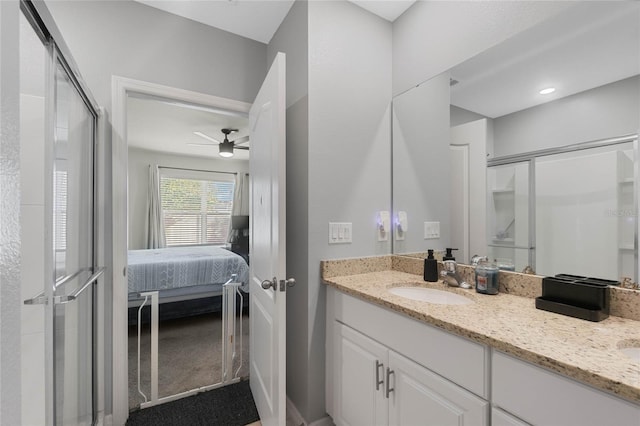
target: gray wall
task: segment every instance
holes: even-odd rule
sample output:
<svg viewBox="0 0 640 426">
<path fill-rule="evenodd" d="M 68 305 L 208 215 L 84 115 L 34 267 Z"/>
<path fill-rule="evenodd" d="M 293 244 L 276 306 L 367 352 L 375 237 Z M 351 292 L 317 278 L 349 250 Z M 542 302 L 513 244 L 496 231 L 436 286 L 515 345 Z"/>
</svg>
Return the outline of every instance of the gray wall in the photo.
<svg viewBox="0 0 640 426">
<path fill-rule="evenodd" d="M 111 76 L 116 75 L 252 103 L 266 73 L 266 45 L 128 0 L 116 1 L 47 1 L 49 8 L 78 64 L 80 71 L 93 93 L 98 103 L 110 109 L 111 99 Z"/>
<path fill-rule="evenodd" d="M 454 105 L 450 105 L 450 123 L 451 127 L 457 126 L 463 124 L 481 119 L 488 118 L 477 113 L 458 107 Z"/>
<path fill-rule="evenodd" d="M 286 353 L 287 395 L 304 417 L 308 419 L 309 407 L 309 388 L 308 317 L 309 289 L 308 280 L 309 226 L 308 167 L 309 163 L 308 128 L 309 117 L 308 82 L 308 2 L 299 0 L 295 2 L 268 46 L 268 62 L 271 63 L 277 52 L 282 51 L 286 53 L 287 72 L 286 159 L 287 186 L 286 190 L 287 238 L 287 277 L 295 277 L 297 285 L 287 291 L 287 346 Z"/>
<path fill-rule="evenodd" d="M 281 51 L 286 53 L 286 85 L 287 107 L 290 107 L 308 95 L 308 78 L 309 62 L 308 39 L 308 2 L 304 0 L 297 0 L 292 6 L 288 14 L 274 35 L 267 47 L 267 62 L 269 68 L 277 53 Z"/>
<path fill-rule="evenodd" d="M 249 163 L 245 160 L 223 160 L 207 157 L 198 157 L 165 153 L 130 147 L 129 152 L 128 175 L 128 213 L 129 235 L 129 249 L 141 249 L 146 248 L 145 232 L 147 212 L 149 165 L 154 164 L 161 166 L 224 172 L 249 172 Z"/>
<path fill-rule="evenodd" d="M 640 76 L 633 77 L 511 114 L 494 119 L 494 148 L 496 157 L 602 139 L 638 132 L 640 124 Z"/>
<path fill-rule="evenodd" d="M 479 1 L 475 2 L 463 1 L 418 1 L 395 21 L 393 27 L 393 94 L 398 94 L 428 79 L 445 71 L 496 44 L 571 6 L 573 2 L 567 1 Z"/>
<path fill-rule="evenodd" d="M 306 420 L 312 421 L 325 415 L 324 388 L 326 288 L 320 281 L 319 260 L 390 253 L 390 242 L 377 242 L 376 211 L 390 210 L 390 103 L 391 97 L 392 31 L 390 23 L 348 2 L 313 2 L 309 3 L 309 248 L 308 352 L 309 368 L 307 373 L 309 408 Z M 328 223 L 333 221 L 353 223 L 353 244 L 328 245 Z"/>
<path fill-rule="evenodd" d="M 287 153 L 287 268 L 296 278 L 299 285 L 288 291 L 287 364 L 287 394 L 308 423 L 326 417 L 324 380 L 325 350 L 325 289 L 320 281 L 319 266 L 322 259 L 390 253 L 390 242 L 378 243 L 375 228 L 376 211 L 390 209 L 390 116 L 389 108 L 391 96 L 391 24 L 345 1 L 304 2 L 298 1 L 268 47 L 270 59 L 278 49 L 287 53 L 288 70 Z M 353 244 L 328 245 L 328 225 L 330 221 L 353 222 Z"/>
</svg>

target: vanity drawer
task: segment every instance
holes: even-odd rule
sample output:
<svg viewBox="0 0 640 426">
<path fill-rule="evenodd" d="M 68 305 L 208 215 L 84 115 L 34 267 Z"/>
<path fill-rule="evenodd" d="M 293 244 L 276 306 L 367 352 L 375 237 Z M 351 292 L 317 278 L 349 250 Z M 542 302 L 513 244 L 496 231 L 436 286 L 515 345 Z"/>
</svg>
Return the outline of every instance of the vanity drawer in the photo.
<svg viewBox="0 0 640 426">
<path fill-rule="evenodd" d="M 499 352 L 494 351 L 492 357 L 492 405 L 502 408 L 532 425 L 595 425 L 639 426 L 640 422 L 640 406 L 584 385 L 569 378 Z"/>
<path fill-rule="evenodd" d="M 355 329 L 421 365 L 483 398 L 488 399 L 488 373 L 489 352 L 487 347 L 384 308 L 348 295 L 329 287 L 328 297 L 332 298 L 335 319 Z"/>
</svg>

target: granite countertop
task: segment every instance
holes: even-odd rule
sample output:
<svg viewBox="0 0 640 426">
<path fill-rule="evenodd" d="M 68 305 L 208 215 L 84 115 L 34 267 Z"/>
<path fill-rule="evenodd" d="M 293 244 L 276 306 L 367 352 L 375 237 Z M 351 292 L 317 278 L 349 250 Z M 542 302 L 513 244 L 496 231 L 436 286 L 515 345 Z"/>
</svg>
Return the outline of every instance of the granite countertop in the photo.
<svg viewBox="0 0 640 426">
<path fill-rule="evenodd" d="M 464 337 L 565 375 L 582 382 L 640 404 L 640 362 L 630 358 L 617 349 L 625 347 L 640 346 L 640 321 L 611 316 L 600 322 L 591 322 L 536 309 L 534 299 L 507 294 L 485 295 L 477 293 L 472 289 L 468 290 L 446 287 L 441 283 L 427 283 L 418 275 L 392 270 L 341 276 L 323 277 L 326 284 L 351 295 L 390 309 Z M 392 287 L 409 285 L 451 291 L 472 299 L 475 303 L 464 305 L 440 305 L 412 300 L 391 294 L 386 290 Z"/>
</svg>

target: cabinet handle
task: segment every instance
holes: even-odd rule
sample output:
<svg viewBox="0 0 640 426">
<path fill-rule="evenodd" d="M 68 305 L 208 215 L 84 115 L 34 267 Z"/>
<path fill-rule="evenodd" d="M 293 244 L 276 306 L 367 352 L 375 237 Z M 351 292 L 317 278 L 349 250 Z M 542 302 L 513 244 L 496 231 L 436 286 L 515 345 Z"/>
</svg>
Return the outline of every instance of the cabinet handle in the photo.
<svg viewBox="0 0 640 426">
<path fill-rule="evenodd" d="M 390 369 L 387 366 L 386 371 L 386 392 L 385 390 L 386 395 L 385 395 L 388 400 L 389 398 L 390 393 L 394 391 L 395 389 L 390 387 L 390 377 L 393 373 L 394 376 L 394 371 Z"/>
<path fill-rule="evenodd" d="M 384 368 L 383 363 L 382 363 L 377 360 L 376 361 L 376 390 L 377 392 L 380 388 L 380 385 L 384 384 L 384 380 L 381 380 L 380 377 L 380 367 L 382 367 L 384 372 Z"/>
</svg>

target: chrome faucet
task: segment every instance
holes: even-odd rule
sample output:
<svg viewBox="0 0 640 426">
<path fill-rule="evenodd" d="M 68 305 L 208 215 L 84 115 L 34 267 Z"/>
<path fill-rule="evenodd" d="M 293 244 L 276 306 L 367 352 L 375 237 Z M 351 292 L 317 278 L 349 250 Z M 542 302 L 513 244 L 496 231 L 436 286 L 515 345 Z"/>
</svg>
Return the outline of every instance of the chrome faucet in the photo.
<svg viewBox="0 0 640 426">
<path fill-rule="evenodd" d="M 462 280 L 457 272 L 456 266 L 456 262 L 453 260 L 445 260 L 443 263 L 444 267 L 440 274 L 442 277 L 444 282 L 447 286 L 464 288 L 466 289 L 471 288 L 471 285 L 466 282 Z"/>
</svg>

